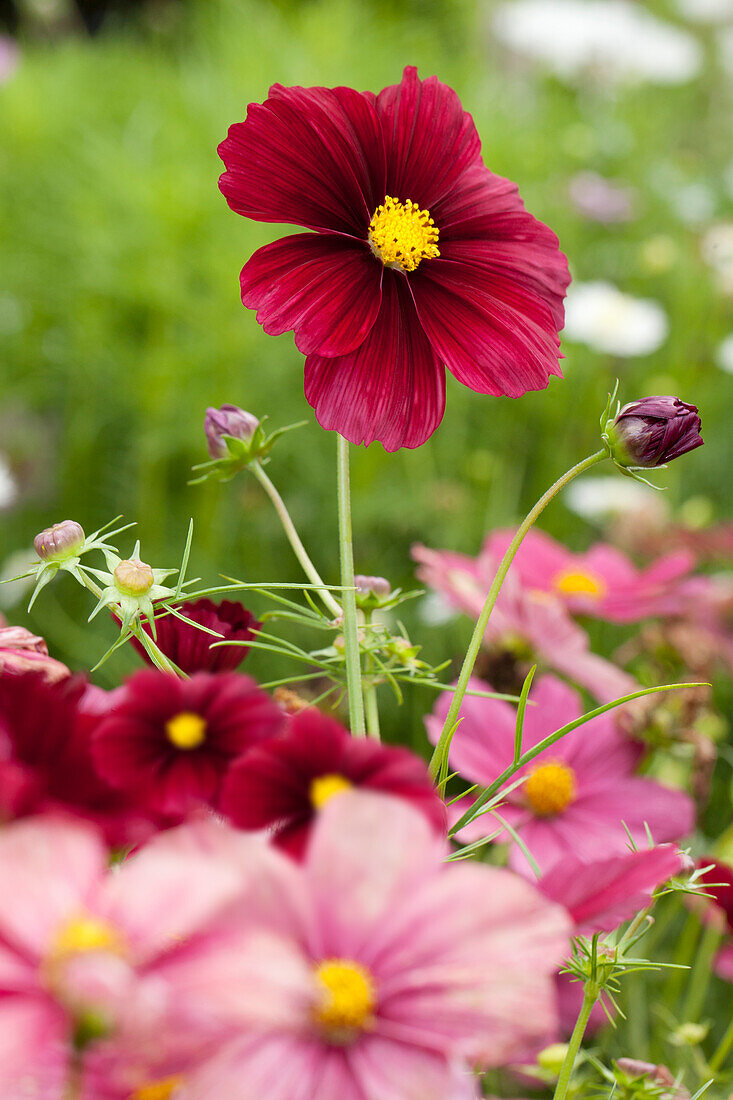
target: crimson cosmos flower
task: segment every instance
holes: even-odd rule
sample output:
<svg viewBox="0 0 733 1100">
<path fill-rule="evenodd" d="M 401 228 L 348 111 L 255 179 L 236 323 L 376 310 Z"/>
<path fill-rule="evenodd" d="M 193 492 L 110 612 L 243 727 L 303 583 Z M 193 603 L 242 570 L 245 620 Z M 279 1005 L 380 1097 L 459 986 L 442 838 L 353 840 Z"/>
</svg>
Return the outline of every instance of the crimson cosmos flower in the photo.
<svg viewBox="0 0 733 1100">
<path fill-rule="evenodd" d="M 293 331 L 297 347 L 305 356 L 305 393 L 321 425 L 357 443 L 380 440 L 388 451 L 422 445 L 442 421 L 445 399 L 445 366 L 467 387 L 483 394 L 517 396 L 546 386 L 550 374 L 560 375 L 558 353 L 568 269 L 554 233 L 525 210 L 515 185 L 484 167 L 478 132 L 454 91 L 433 77 L 421 82 L 414 67 L 406 67 L 401 83 L 376 94 L 346 88 L 272 87 L 265 104 L 250 104 L 245 122 L 233 124 L 218 151 L 226 167 L 219 186 L 234 212 L 259 221 L 299 225 L 313 231 L 284 238 L 257 250 L 241 272 L 242 300 L 270 335 Z"/>
<path fill-rule="evenodd" d="M 234 824 L 243 829 L 272 828 L 276 843 L 298 858 L 303 854 L 311 825 L 319 810 L 334 796 L 353 787 L 364 787 L 404 799 L 422 812 L 440 835 L 446 833 L 445 807 L 429 777 L 424 762 L 405 749 L 390 747 L 351 737 L 339 723 L 311 707 L 290 718 L 283 735 L 260 745 L 245 754 L 231 767 L 223 784 L 220 808 Z"/>
<path fill-rule="evenodd" d="M 221 781 L 231 763 L 248 748 L 276 734 L 284 721 L 280 708 L 250 678 L 234 673 L 210 674 L 200 672 L 185 682 L 163 671 L 141 670 L 128 679 L 118 700 L 95 731 L 93 751 L 98 770 L 115 788 L 134 793 L 139 803 L 162 814 L 181 817 L 205 805 L 217 805 Z"/>
<path fill-rule="evenodd" d="M 220 672 L 234 670 L 241 664 L 248 652 L 248 645 L 211 646 L 220 641 L 250 642 L 261 625 L 241 603 L 233 601 L 223 601 L 218 605 L 208 599 L 199 599 L 180 606 L 179 610 L 185 617 L 219 634 L 221 638 L 214 637 L 205 631 L 192 626 L 173 615 L 166 615 L 156 620 L 157 644 L 164 654 L 189 676 L 197 672 Z M 152 663 L 141 643 L 133 638 L 132 644 L 146 663 Z M 143 627 L 150 636 L 150 627 L 144 622 Z"/>
</svg>

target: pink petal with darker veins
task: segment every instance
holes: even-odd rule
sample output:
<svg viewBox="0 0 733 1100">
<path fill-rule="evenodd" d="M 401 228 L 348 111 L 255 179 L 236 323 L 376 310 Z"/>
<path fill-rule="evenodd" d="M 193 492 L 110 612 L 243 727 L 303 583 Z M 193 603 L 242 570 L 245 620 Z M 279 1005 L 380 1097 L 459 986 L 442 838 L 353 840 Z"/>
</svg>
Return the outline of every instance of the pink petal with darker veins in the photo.
<svg viewBox="0 0 733 1100">
<path fill-rule="evenodd" d="M 335 358 L 313 355 L 307 358 L 305 366 L 305 394 L 323 428 L 337 431 L 356 445 L 379 440 L 388 451 L 419 446 L 432 434 L 442 419 L 445 402 L 445 372 L 418 321 L 405 277 L 385 272 L 380 312 L 364 343 L 351 354 Z"/>
<path fill-rule="evenodd" d="M 292 330 L 299 350 L 306 355 L 340 356 L 352 351 L 364 342 L 377 317 L 381 301 L 382 265 L 375 259 L 367 245 L 356 242 L 353 238 L 334 234 L 299 234 L 282 239 L 257 250 L 242 270 L 240 280 L 243 305 L 257 311 L 257 319 L 267 334 L 276 335 Z"/>
<path fill-rule="evenodd" d="M 295 224 L 309 228 L 353 234 L 364 239 L 373 212 L 384 197 L 384 153 L 380 125 L 371 98 L 348 88 L 286 88 L 275 84 L 264 104 L 250 103 L 245 121 L 231 126 L 227 137 L 218 148 L 227 169 L 220 179 L 220 188 L 233 211 L 259 221 Z"/>
</svg>

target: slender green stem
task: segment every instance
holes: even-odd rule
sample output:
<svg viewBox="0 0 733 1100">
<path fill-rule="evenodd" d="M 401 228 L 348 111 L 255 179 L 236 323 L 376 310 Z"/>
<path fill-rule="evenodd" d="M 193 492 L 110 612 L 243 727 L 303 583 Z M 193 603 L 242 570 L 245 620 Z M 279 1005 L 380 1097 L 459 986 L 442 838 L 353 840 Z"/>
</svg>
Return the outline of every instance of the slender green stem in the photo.
<svg viewBox="0 0 733 1100">
<path fill-rule="evenodd" d="M 300 564 L 309 580 L 315 585 L 320 586 L 318 593 L 324 605 L 333 616 L 337 617 L 341 615 L 341 607 L 328 590 L 305 548 L 292 520 L 285 504 L 277 489 L 258 461 L 250 463 L 250 468 L 272 502 L 277 513 L 289 542 Z"/>
<path fill-rule="evenodd" d="M 697 952 L 683 1008 L 682 1019 L 686 1022 L 697 1022 L 703 1009 L 706 995 L 712 972 L 712 961 L 721 939 L 722 932 L 712 922 L 705 927 Z"/>
<path fill-rule="evenodd" d="M 728 1054 L 733 1046 L 733 1019 L 732 1019 L 718 1047 L 709 1062 L 709 1071 L 715 1075 L 724 1063 Z"/>
<path fill-rule="evenodd" d="M 343 625 L 350 724 L 352 735 L 362 737 L 366 734 L 358 631 L 355 595 L 350 492 L 348 441 L 337 433 L 337 473 L 339 541 L 343 612 Z"/>
<path fill-rule="evenodd" d="M 525 536 L 546 507 L 559 491 L 575 477 L 609 456 L 605 448 L 586 458 L 561 476 L 544 494 L 531 510 L 518 529 L 497 570 L 483 608 L 475 626 L 460 674 L 455 692 L 444 725 L 444 730 L 452 728 L 458 717 L 460 709 L 485 633 L 490 617 L 509 568 Z"/>
<path fill-rule="evenodd" d="M 591 1013 L 599 995 L 599 989 L 595 982 L 590 981 L 585 984 L 582 1006 L 572 1034 L 559 1076 L 554 1095 L 554 1100 L 565 1100 L 580 1047 Z"/>
<path fill-rule="evenodd" d="M 362 683 L 367 734 L 375 740 L 381 739 L 378 703 L 378 689 L 373 677 L 376 665 L 368 652 L 365 658 L 365 668 Z M 372 611 L 366 610 L 364 614 L 366 632 L 371 633 Z"/>
</svg>

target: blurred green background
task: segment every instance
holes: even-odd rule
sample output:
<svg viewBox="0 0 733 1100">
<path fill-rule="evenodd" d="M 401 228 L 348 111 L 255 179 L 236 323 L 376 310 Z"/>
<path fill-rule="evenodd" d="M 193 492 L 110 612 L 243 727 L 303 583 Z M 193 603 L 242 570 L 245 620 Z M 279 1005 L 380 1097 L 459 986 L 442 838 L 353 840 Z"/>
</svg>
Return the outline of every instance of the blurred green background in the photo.
<svg viewBox="0 0 733 1100">
<path fill-rule="evenodd" d="M 730 170 L 731 75 L 723 70 L 713 28 L 693 28 L 706 54 L 700 77 L 690 83 L 661 87 L 641 82 L 625 88 L 590 80 L 570 85 L 510 56 L 491 34 L 491 3 L 358 0 L 211 0 L 138 6 L 130 17 L 111 17 L 94 38 L 57 15 L 64 7 L 36 0 L 20 30 L 20 64 L 0 89 L 0 447 L 17 485 L 17 499 L 0 514 L 0 560 L 30 543 L 37 530 L 64 517 L 76 518 L 88 531 L 119 513 L 137 522 L 145 558 L 160 566 L 177 564 L 190 515 L 197 520 L 192 569 L 212 584 L 221 571 L 249 579 L 301 579 L 273 512 L 253 478 L 187 488 L 190 465 L 206 457 L 201 426 L 206 405 L 234 402 L 279 425 L 308 417 L 309 426 L 285 437 L 268 468 L 322 572 L 336 580 L 334 436 L 319 429 L 302 393 L 302 359 L 289 336 L 268 338 L 238 300 L 238 270 L 254 249 L 283 231 L 234 216 L 217 190 L 217 144 L 251 101 L 264 99 L 269 83 L 344 84 L 376 90 L 399 79 L 406 62 L 453 85 L 477 121 L 489 167 L 518 181 L 527 206 L 556 230 L 577 279 L 608 279 L 630 293 L 659 300 L 670 317 L 671 333 L 657 353 L 620 361 L 570 342 L 565 347 L 565 380 L 518 401 L 477 397 L 449 378 L 447 414 L 435 436 L 420 450 L 387 455 L 378 443 L 352 456 L 357 570 L 385 574 L 396 583 L 411 583 L 410 545 L 416 541 L 475 552 L 488 528 L 515 520 L 554 476 L 596 446 L 598 417 L 617 375 L 623 400 L 654 392 L 675 392 L 701 407 L 707 446 L 663 475 L 670 501 L 724 516 L 731 504 L 733 377 L 714 366 L 715 348 L 733 326 L 731 307 L 702 256 L 701 239 L 708 226 L 733 217 Z M 84 597 L 67 580 L 46 591 L 29 623 L 44 632 L 56 653 L 77 668 L 95 661 L 108 639 L 105 625 L 84 629 Z M 620 226 L 583 219 L 567 198 L 570 178 L 590 169 L 636 188 L 637 218 Z M 559 503 L 547 514 L 545 527 L 579 549 L 593 537 L 593 530 Z M 446 655 L 446 639 L 435 629 L 426 633 L 427 656 L 436 662 Z M 100 682 L 110 682 L 131 656 L 100 670 Z M 669 3 L 647 7 L 679 23 Z M 7 610 L 14 620 L 27 621 L 20 606 Z"/>
</svg>

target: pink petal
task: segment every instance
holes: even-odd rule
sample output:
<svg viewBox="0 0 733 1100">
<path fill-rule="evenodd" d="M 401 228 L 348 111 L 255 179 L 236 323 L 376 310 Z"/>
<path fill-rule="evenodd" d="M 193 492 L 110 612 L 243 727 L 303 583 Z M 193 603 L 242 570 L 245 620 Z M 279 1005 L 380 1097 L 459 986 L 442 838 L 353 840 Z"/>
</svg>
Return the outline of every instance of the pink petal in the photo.
<svg viewBox="0 0 733 1100">
<path fill-rule="evenodd" d="M 344 232 L 365 239 L 372 214 L 384 197 L 384 153 L 380 125 L 371 98 L 348 88 L 286 88 L 275 84 L 264 104 L 250 104 L 245 121 L 231 126 L 227 137 L 218 148 L 227 169 L 220 179 L 220 188 L 233 211 L 259 221 L 301 225 L 307 228 Z"/>
<path fill-rule="evenodd" d="M 456 1072 L 444 1057 L 408 1044 L 383 1039 L 375 1035 L 363 1039 L 348 1052 L 349 1063 L 354 1077 L 365 1100 L 451 1100 L 456 1088 Z M 324 1096 L 322 1100 L 340 1100 L 340 1096 Z"/>
<path fill-rule="evenodd" d="M 28 1097 L 38 1096 L 44 1100 L 63 1100 L 68 1075 L 70 1046 L 67 1022 L 50 999 L 9 997 L 0 999 L 0 1094 L 4 1100 L 24 1100 Z"/>
<path fill-rule="evenodd" d="M 293 329 L 297 348 L 306 355 L 340 356 L 350 352 L 364 342 L 378 315 L 381 299 L 381 280 L 383 267 L 374 257 L 366 244 L 360 245 L 352 238 L 329 234 L 298 234 L 267 245 L 255 252 L 242 270 L 240 279 L 243 305 L 257 310 L 257 319 L 267 334 L 277 335 Z"/>
<path fill-rule="evenodd" d="M 571 812 L 579 832 L 584 829 L 591 818 L 604 823 L 611 839 L 623 835 L 622 821 L 626 825 L 639 847 L 648 844 L 646 826 L 648 826 L 655 844 L 678 840 L 692 833 L 696 817 L 694 802 L 685 792 L 667 787 L 649 779 L 632 777 L 623 779 L 617 778 L 586 788 L 567 813 L 568 819 Z M 618 833 L 614 832 L 613 826 L 618 828 Z"/>
<path fill-rule="evenodd" d="M 726 945 L 718 954 L 715 959 L 714 968 L 718 976 L 726 981 L 733 982 L 733 945 Z"/>
<path fill-rule="evenodd" d="M 310 355 L 305 364 L 305 394 L 323 428 L 337 431 L 356 444 L 380 440 L 387 451 L 420 446 L 432 434 L 442 419 L 445 401 L 444 371 L 417 320 L 407 281 L 403 276 L 385 272 L 380 312 L 369 334 L 359 348 L 347 355 L 336 358 Z"/>
</svg>

